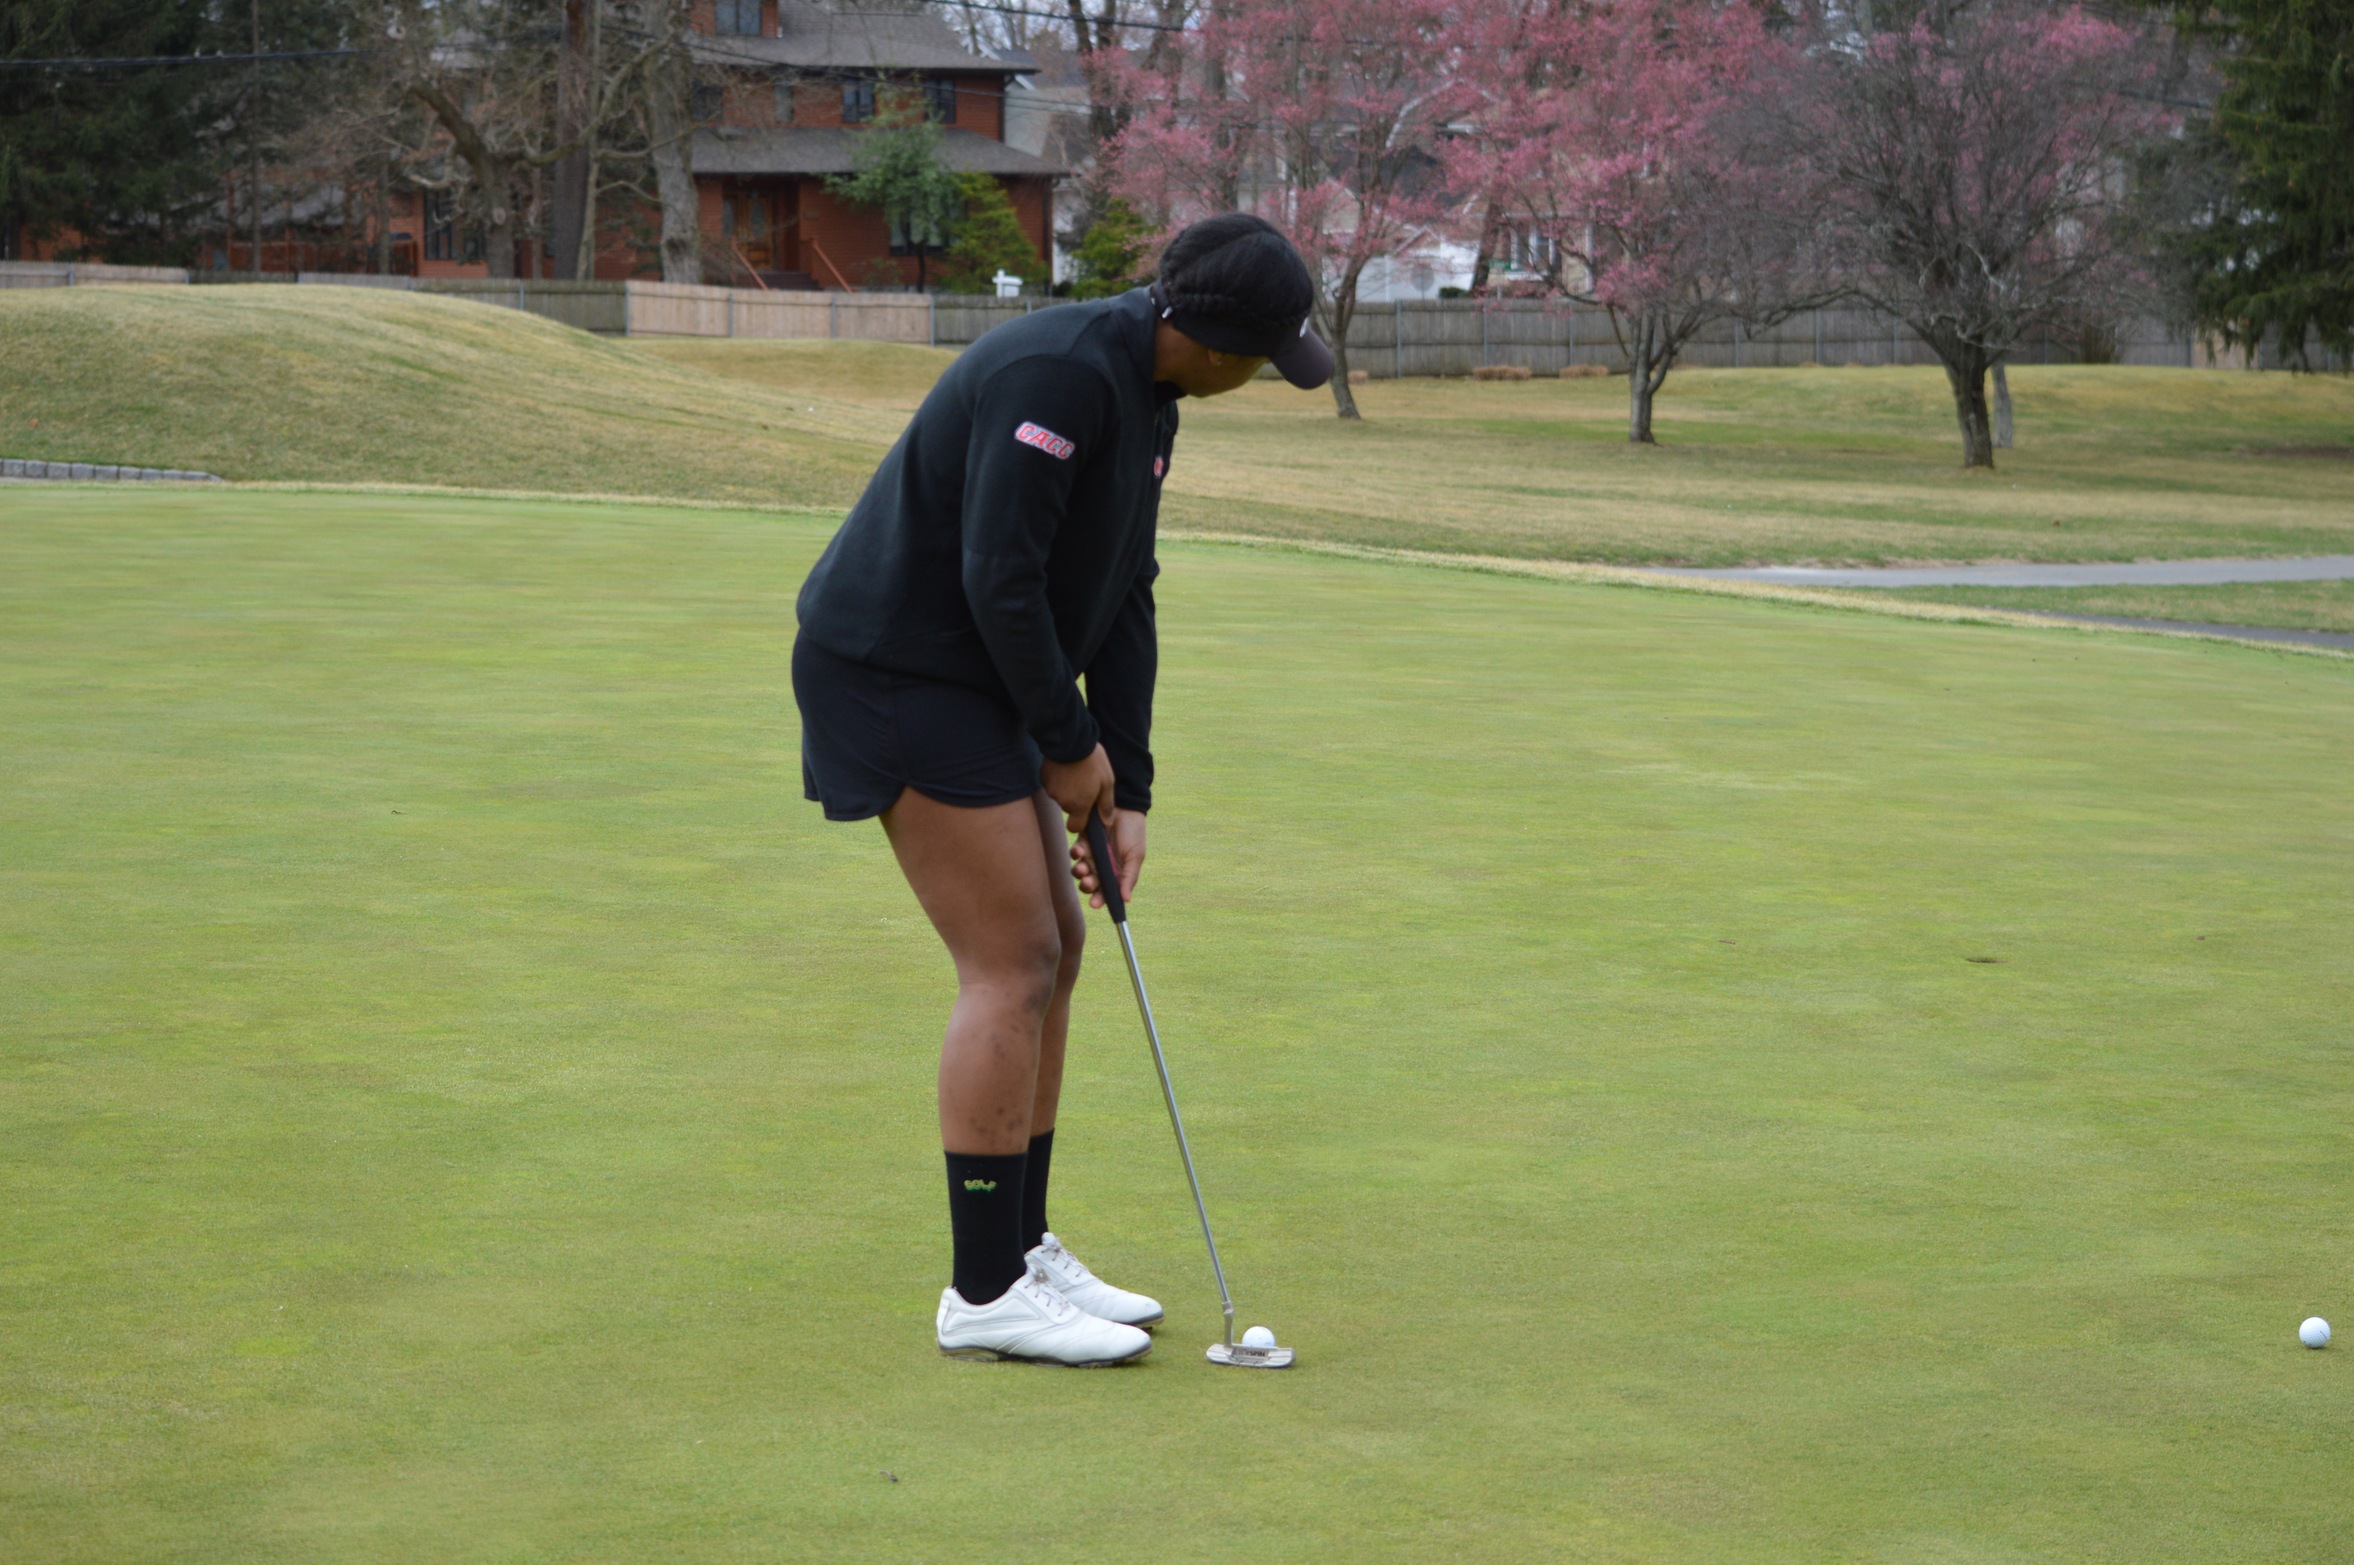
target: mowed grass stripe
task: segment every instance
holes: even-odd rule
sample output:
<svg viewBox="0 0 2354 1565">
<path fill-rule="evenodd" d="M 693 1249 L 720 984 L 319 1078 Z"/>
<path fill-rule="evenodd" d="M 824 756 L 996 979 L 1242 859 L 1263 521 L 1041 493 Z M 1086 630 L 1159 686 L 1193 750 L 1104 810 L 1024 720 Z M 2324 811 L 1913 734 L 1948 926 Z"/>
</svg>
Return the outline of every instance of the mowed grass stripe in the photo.
<svg viewBox="0 0 2354 1565">
<path fill-rule="evenodd" d="M 2348 670 L 2231 647 L 1943 625 L 1196 545 L 1166 551 L 1161 801 L 1137 929 L 1245 1311 L 1303 1350 L 1290 1376 L 1232 1376 L 1198 1361 L 1216 1314 L 1125 986 L 1101 927 L 1082 995 L 1055 1219 L 1097 1266 L 1171 1305 L 1161 1349 L 1136 1372 L 1079 1375 L 943 1364 L 925 1336 L 944 1261 L 929 1085 L 949 971 L 872 829 L 827 828 L 800 799 L 786 667 L 791 596 L 827 527 L 791 516 L 358 496 L 33 491 L 0 518 L 0 1164 L 0 1407 L 8 1552 L 37 1559 L 928 1559 L 1033 1549 L 1043 1522 L 1101 1559 L 2323 1559 L 2345 1534 L 2346 1360 L 2295 1346 L 2299 1317 L 2342 1312 L 2349 1147 Z"/>
</svg>

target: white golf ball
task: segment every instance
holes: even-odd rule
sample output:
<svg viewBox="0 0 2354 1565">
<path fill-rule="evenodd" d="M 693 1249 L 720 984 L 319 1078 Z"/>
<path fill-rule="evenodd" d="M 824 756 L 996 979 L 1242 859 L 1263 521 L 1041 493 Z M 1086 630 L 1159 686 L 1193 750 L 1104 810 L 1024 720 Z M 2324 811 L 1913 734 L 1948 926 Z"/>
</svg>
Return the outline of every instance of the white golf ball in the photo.
<svg viewBox="0 0 2354 1565">
<path fill-rule="evenodd" d="M 1242 1336 L 1241 1345 L 1256 1349 L 1273 1348 L 1276 1344 L 1276 1337 L 1270 1329 L 1263 1326 L 1254 1326 L 1247 1329 Z M 2326 1340 L 2326 1326 L 2324 1332 Z"/>
<path fill-rule="evenodd" d="M 2331 1339 L 2331 1330 L 2327 1320 L 2316 1316 L 2305 1319 L 2300 1326 L 2298 1334 L 2300 1341 L 2309 1348 L 2317 1349 L 2325 1347 Z"/>
</svg>

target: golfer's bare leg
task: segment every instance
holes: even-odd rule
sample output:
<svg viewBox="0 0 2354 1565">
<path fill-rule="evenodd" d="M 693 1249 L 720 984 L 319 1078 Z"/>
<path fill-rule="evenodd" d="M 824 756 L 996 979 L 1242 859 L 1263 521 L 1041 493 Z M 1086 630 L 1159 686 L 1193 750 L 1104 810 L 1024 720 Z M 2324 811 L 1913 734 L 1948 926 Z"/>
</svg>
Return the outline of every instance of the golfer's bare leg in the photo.
<svg viewBox="0 0 2354 1565">
<path fill-rule="evenodd" d="M 1046 865 L 1061 949 L 1054 995 L 1042 1023 L 1038 1069 L 1029 1134 L 1042 1135 L 1054 1128 L 1063 1076 L 1071 1000 L 1080 972 L 1086 933 L 1086 911 L 1070 873 L 1068 838 L 1061 809 L 1043 791 L 1034 799 L 1040 843 Z"/>
<path fill-rule="evenodd" d="M 1033 799 L 980 809 L 943 805 L 908 789 L 882 818 L 903 872 L 951 954 L 960 987 L 944 1041 L 939 1077 L 939 1113 L 944 1149 L 962 1154 L 1009 1155 L 1026 1151 L 1043 1086 L 1049 1111 L 1059 1087 L 1069 992 L 1077 970 L 1076 941 L 1066 961 L 1061 903 L 1077 904 L 1062 868 L 1059 819 Z M 1050 1016 L 1054 1018 L 1052 1072 L 1040 1071 Z M 1054 851 L 1046 851 L 1044 834 L 1053 818 Z"/>
</svg>

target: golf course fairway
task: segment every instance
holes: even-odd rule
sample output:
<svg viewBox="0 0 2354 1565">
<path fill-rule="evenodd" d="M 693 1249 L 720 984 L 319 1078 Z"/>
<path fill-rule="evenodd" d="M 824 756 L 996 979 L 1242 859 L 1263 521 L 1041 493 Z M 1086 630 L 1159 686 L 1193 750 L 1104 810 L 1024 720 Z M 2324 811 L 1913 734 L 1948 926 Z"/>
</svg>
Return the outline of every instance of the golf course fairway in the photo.
<svg viewBox="0 0 2354 1565">
<path fill-rule="evenodd" d="M 2354 1322 L 2354 663 L 2205 643 L 1962 625 L 1184 543 L 1163 549 L 1159 804 L 1133 924 L 1242 1314 L 1301 1353 L 1285 1375 L 1214 1369 L 1215 1299 L 1110 927 L 1096 914 L 1057 1149 L 1053 1225 L 1096 1270 L 1169 1306 L 1153 1356 L 1104 1373 L 945 1362 L 930 1340 L 948 1249 L 931 1086 L 952 973 L 872 826 L 827 826 L 802 798 L 787 670 L 794 591 L 832 526 L 822 515 L 311 493 L 147 492 L 93 485 L 0 496 L 0 1523 L 0 1561 L 1143 1561 L 2178 1562 L 2339 1560 L 2354 1529 L 2354 1353 L 2298 1346 L 2303 1316 Z"/>
</svg>

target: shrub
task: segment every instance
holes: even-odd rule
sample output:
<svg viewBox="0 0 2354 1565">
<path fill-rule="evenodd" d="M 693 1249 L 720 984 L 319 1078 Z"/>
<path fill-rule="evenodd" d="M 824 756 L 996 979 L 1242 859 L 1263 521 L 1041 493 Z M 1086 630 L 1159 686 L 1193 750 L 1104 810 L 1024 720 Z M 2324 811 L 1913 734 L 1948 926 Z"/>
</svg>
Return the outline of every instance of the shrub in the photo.
<svg viewBox="0 0 2354 1565">
<path fill-rule="evenodd" d="M 1041 257 L 1025 235 L 1005 190 L 995 178 L 984 174 L 969 173 L 958 176 L 957 182 L 965 209 L 937 272 L 939 287 L 945 292 L 979 294 L 993 292 L 995 274 L 1001 270 L 1023 277 L 1027 283 L 1043 281 Z"/>
<path fill-rule="evenodd" d="M 1125 202 L 1116 199 L 1108 203 L 1101 218 L 1087 230 L 1073 254 L 1076 277 L 1070 289 L 1072 297 L 1084 299 L 1108 297 L 1124 292 L 1141 282 L 1150 247 L 1151 229 Z"/>
</svg>

